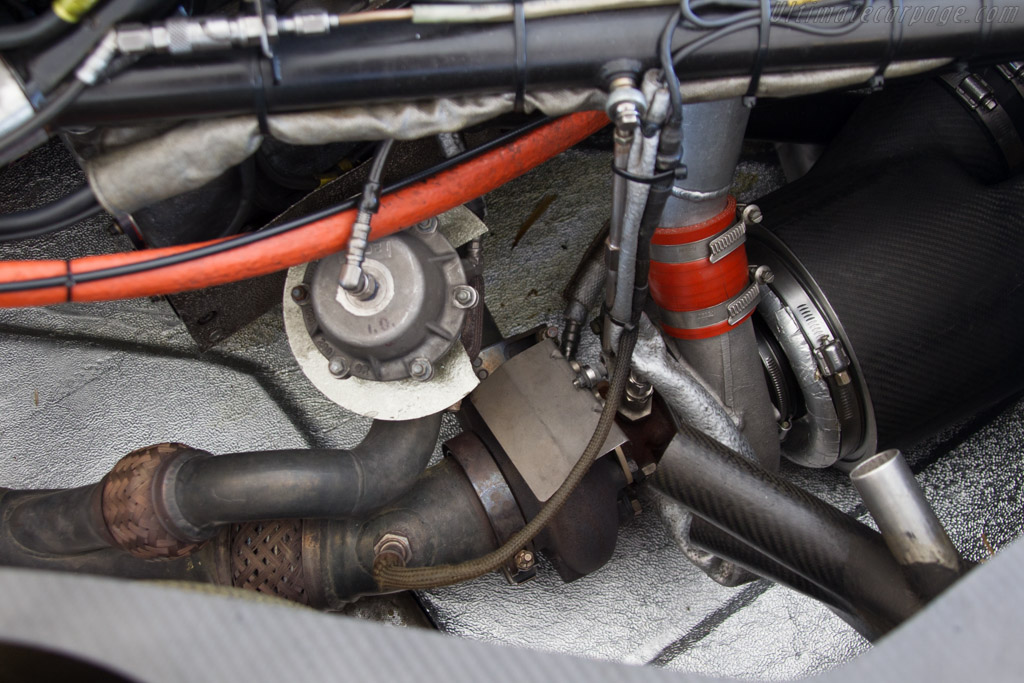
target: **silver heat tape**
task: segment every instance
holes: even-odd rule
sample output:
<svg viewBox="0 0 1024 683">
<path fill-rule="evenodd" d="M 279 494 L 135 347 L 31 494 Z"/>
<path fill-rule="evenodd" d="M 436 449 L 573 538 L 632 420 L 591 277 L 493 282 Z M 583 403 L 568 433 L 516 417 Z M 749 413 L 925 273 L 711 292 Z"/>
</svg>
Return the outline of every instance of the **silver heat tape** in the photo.
<svg viewBox="0 0 1024 683">
<path fill-rule="evenodd" d="M 109 129 L 102 138 L 106 151 L 84 164 L 88 180 L 102 207 L 117 216 L 200 187 L 255 153 L 263 141 L 256 116 L 243 116 L 234 118 L 187 122 L 168 130 L 153 127 L 151 138 L 139 140 L 146 132 L 142 129 Z M 272 115 L 267 118 L 271 135 L 283 142 L 298 145 L 315 145 L 346 141 L 362 141 L 388 139 L 409 140 L 460 130 L 515 110 L 515 94 L 447 98 L 425 101 L 344 107 L 318 111 Z M 875 67 L 846 68 L 762 75 L 757 95 L 777 97 L 794 96 L 862 84 L 874 75 Z M 555 116 L 574 112 L 604 109 L 606 94 L 596 89 L 571 89 L 526 93 L 525 110 Z M 682 84 L 683 99 L 689 102 L 711 101 L 745 94 L 749 84 L 748 75 L 728 78 L 692 81 Z M 935 69 L 950 60 L 935 59 L 891 63 L 884 74 L 889 79 Z"/>
<path fill-rule="evenodd" d="M 639 230 L 642 216 L 645 209 L 650 188 L 649 184 L 627 181 L 619 259 L 613 304 L 610 312 L 613 319 L 623 321 L 629 320 L 631 313 Z M 656 132 L 651 138 L 637 132 L 631 148 L 627 170 L 632 174 L 640 176 L 651 176 L 654 171 L 660 134 Z M 652 70 L 645 75 L 642 90 L 648 102 L 646 122 L 660 127 L 667 115 L 669 98 L 667 89 L 659 86 L 659 72 Z"/>
<path fill-rule="evenodd" d="M 698 377 L 694 370 L 684 361 L 671 356 L 663 339 L 654 324 L 644 314 L 639 325 L 639 334 L 632 360 L 633 371 L 643 380 L 651 384 L 663 398 L 676 418 L 696 428 L 711 438 L 753 462 L 758 460 L 748 440 L 742 433 L 727 409 L 714 394 Z"/>
<path fill-rule="evenodd" d="M 113 215 L 127 213 L 202 186 L 255 153 L 263 141 L 256 116 L 244 116 L 225 119 L 188 122 L 154 137 L 110 150 L 85 164 L 88 181 L 101 205 Z M 292 145 L 317 145 L 346 141 L 368 141 L 385 139 L 410 140 L 458 131 L 513 111 L 515 106 L 515 94 L 451 98 L 409 103 L 393 103 L 268 116 L 269 129 L 273 138 Z M 603 110 L 605 95 L 596 88 L 529 93 L 525 99 L 525 112 L 558 116 L 578 111 Z M 115 129 L 110 138 L 125 137 Z"/>
<path fill-rule="evenodd" d="M 672 357 L 658 330 L 644 314 L 640 321 L 638 338 L 632 358 L 632 370 L 642 379 L 652 384 L 668 405 L 676 419 L 684 421 L 752 462 L 759 462 L 750 443 L 740 430 L 729 411 L 684 360 Z M 738 586 L 752 579 L 752 575 L 730 562 L 725 561 L 693 545 L 688 537 L 693 515 L 677 499 L 653 487 L 649 494 L 663 522 L 678 547 L 687 558 L 716 582 L 725 586 Z M 676 440 L 668 448 L 679 447 Z"/>
</svg>

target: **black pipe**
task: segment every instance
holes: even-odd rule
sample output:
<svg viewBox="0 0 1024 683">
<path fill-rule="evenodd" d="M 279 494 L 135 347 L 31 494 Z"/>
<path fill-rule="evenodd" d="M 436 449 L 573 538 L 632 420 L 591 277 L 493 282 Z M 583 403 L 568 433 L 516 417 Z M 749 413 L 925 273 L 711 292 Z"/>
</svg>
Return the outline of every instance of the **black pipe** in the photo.
<svg viewBox="0 0 1024 683">
<path fill-rule="evenodd" d="M 742 541 L 698 517 L 694 517 L 691 522 L 689 533 L 690 541 L 697 547 L 769 580 L 781 584 L 824 603 L 852 626 L 867 639 L 874 641 L 881 635 L 877 630 L 856 616 L 854 608 L 843 598 L 820 586 L 756 550 Z"/>
<path fill-rule="evenodd" d="M 407 539 L 410 555 L 406 565 L 414 567 L 456 563 L 484 555 L 497 547 L 497 540 L 481 503 L 463 470 L 451 457 L 426 471 L 403 498 L 368 519 L 325 521 L 314 527 L 308 522 L 304 550 L 315 548 L 319 556 L 307 559 L 306 565 L 318 568 L 314 576 L 307 577 L 306 589 L 313 603 L 335 608 L 364 595 L 381 593 L 372 575 L 376 545 L 386 533 Z"/>
<path fill-rule="evenodd" d="M 100 509 L 100 485 L 94 484 L 67 490 L 43 491 L 5 491 L 0 494 L 0 510 L 4 511 L 0 524 L 17 544 L 40 553 L 65 554 L 76 554 L 106 548 L 113 544 L 106 530 Z"/>
<path fill-rule="evenodd" d="M 183 519 L 185 528 L 199 538 L 209 536 L 222 524 L 269 519 L 358 517 L 387 504 L 408 490 L 427 465 L 434 451 L 442 420 L 439 414 L 403 422 L 375 421 L 361 443 L 350 450 L 286 450 L 245 453 L 193 458 L 183 463 L 173 482 L 172 494 Z"/>
<path fill-rule="evenodd" d="M 111 542 L 106 534 L 95 497 L 100 484 L 66 490 L 56 491 L 22 491 L 0 490 L 0 566 L 71 572 L 139 579 L 177 580 L 224 583 L 227 574 L 220 566 L 223 551 L 222 539 L 210 543 L 186 557 L 155 562 L 136 558 L 120 549 L 110 547 Z"/>
<path fill-rule="evenodd" d="M 772 560 L 849 603 L 861 618 L 883 634 L 913 615 L 922 605 L 922 601 L 909 586 L 898 565 L 878 533 L 803 490 L 737 455 L 685 424 L 680 430 L 681 448 L 669 448 L 655 476 L 658 486 L 681 502 L 696 514 L 752 547 Z"/>
<path fill-rule="evenodd" d="M 224 524 L 273 519 L 361 517 L 405 494 L 425 468 L 435 449 L 441 421 L 441 413 L 405 422 L 374 422 L 363 442 L 350 450 L 289 450 L 230 454 L 214 456 L 179 445 L 167 447 L 174 454 L 137 484 L 159 493 L 149 499 L 154 510 L 124 509 L 139 504 L 135 498 L 128 502 L 120 492 L 105 506 L 134 520 L 157 520 L 171 537 L 184 543 L 210 539 Z M 109 493 L 106 479 L 100 483 L 73 489 L 50 491 L 22 491 L 0 490 L 0 563 L 5 563 L 4 544 L 43 555 L 68 555 L 98 550 L 117 544 L 108 530 L 115 521 L 104 517 L 104 496 Z"/>
<path fill-rule="evenodd" d="M 227 116 L 253 112 L 264 104 L 268 112 L 298 111 L 352 103 L 514 91 L 517 84 L 516 43 L 512 24 L 436 25 L 389 23 L 340 28 L 328 36 L 284 37 L 274 46 L 278 75 L 256 52 L 240 50 L 188 60 L 154 55 L 85 92 L 58 120 L 61 125 L 103 124 L 151 119 Z M 538 19 L 528 22 L 526 82 L 530 88 L 601 86 L 600 69 L 611 58 L 636 59 L 646 68 L 657 66 L 656 43 L 672 8 L 649 8 Z M 980 2 L 957 21 L 903 21 L 902 39 L 891 57 L 899 60 L 944 57 L 987 59 L 1019 57 L 1024 38 L 1024 21 L 1000 21 L 984 24 L 975 23 L 976 11 L 993 6 Z M 885 56 L 894 32 L 890 22 L 868 20 L 846 35 L 824 38 L 779 27 L 773 30 L 764 62 L 764 73 L 854 65 L 877 65 Z M 758 43 L 756 27 L 731 34 L 684 59 L 678 70 L 686 80 L 747 74 Z M 674 45 L 680 47 L 705 33 L 691 28 L 679 27 Z M 926 0 L 921 9 L 942 11 L 942 0 Z M 1008 12 L 1020 10 L 1021 0 L 996 9 Z"/>
<path fill-rule="evenodd" d="M 451 457 L 422 473 L 403 497 L 371 515 L 353 519 L 301 520 L 301 539 L 293 539 L 291 562 L 300 566 L 301 587 L 311 606 L 337 608 L 363 595 L 380 593 L 371 573 L 378 541 L 386 534 L 404 537 L 410 550 L 409 566 L 420 566 L 457 562 L 482 555 L 497 547 L 496 538 L 480 500 L 461 467 Z M 0 491 L 0 506 L 6 507 L 0 540 L 0 565 L 143 579 L 182 580 L 234 586 L 241 559 L 233 552 L 247 533 L 245 525 L 224 530 L 214 539 L 185 557 L 157 561 L 141 559 L 114 548 L 68 554 L 24 546 L 11 534 L 9 497 L 17 492 Z M 272 591 L 273 576 L 265 583 L 238 582 L 238 587 Z M 85 497 L 88 486 L 59 493 Z M 27 495 L 43 497 L 47 495 L 33 492 Z"/>
</svg>

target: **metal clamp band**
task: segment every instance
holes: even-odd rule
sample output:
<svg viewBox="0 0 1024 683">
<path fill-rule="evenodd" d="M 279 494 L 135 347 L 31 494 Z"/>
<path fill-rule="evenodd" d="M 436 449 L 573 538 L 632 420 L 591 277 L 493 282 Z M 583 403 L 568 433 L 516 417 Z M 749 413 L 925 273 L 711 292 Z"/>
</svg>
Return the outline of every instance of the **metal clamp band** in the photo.
<svg viewBox="0 0 1024 683">
<path fill-rule="evenodd" d="M 1006 80 L 1014 86 L 1020 96 L 1024 99 L 1024 63 L 1017 61 L 998 65 L 995 67 L 1003 77 Z"/>
<path fill-rule="evenodd" d="M 729 325 L 735 325 L 752 312 L 760 300 L 760 286 L 755 282 L 743 292 L 727 304 L 727 309 L 729 314 L 728 321 Z"/>
<path fill-rule="evenodd" d="M 746 226 L 744 222 L 739 222 L 728 229 L 710 242 L 708 246 L 710 253 L 709 259 L 711 263 L 716 263 L 734 251 L 745 242 L 746 236 Z"/>
<path fill-rule="evenodd" d="M 690 330 L 708 327 L 726 322 L 731 326 L 736 325 L 753 311 L 760 299 L 760 289 L 758 283 L 753 283 L 737 296 L 730 300 L 714 306 L 694 311 L 675 311 L 661 310 L 663 322 L 672 328 Z"/>
<path fill-rule="evenodd" d="M 986 129 L 1003 156 L 1008 168 L 1012 171 L 1024 163 L 1024 143 L 1005 108 L 1000 105 L 990 85 L 978 75 L 973 73 L 953 73 L 940 76 L 940 81 L 944 83 Z"/>
<path fill-rule="evenodd" d="M 651 260 L 659 263 L 674 264 L 693 262 L 708 259 L 714 264 L 734 251 L 746 241 L 746 225 L 742 222 L 738 222 L 718 234 L 699 241 L 682 244 L 667 245 L 663 244 L 651 244 Z"/>
<path fill-rule="evenodd" d="M 465 432 L 445 444 L 445 452 L 457 462 L 468 478 L 483 507 L 499 545 L 503 544 L 509 538 L 526 525 L 525 519 L 507 482 L 483 442 L 473 432 Z M 506 578 L 513 583 L 520 583 L 536 576 L 536 570 L 532 567 L 525 569 L 518 568 L 513 560 L 504 567 Z M 532 544 L 526 547 L 532 550 Z"/>
</svg>

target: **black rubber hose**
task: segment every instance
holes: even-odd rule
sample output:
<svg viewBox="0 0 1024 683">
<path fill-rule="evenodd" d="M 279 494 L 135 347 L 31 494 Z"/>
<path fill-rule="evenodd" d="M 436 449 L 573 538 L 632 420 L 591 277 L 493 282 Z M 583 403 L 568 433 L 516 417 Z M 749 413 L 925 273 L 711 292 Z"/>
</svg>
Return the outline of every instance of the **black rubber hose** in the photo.
<svg viewBox="0 0 1024 683">
<path fill-rule="evenodd" d="M 577 267 L 563 294 L 567 304 L 564 316 L 565 324 L 560 346 L 563 355 L 570 360 L 575 358 L 579 343 L 581 330 L 586 323 L 591 311 L 601 302 L 604 292 L 607 275 L 607 267 L 605 261 L 605 243 L 609 230 L 608 222 L 594 238 Z"/>
<path fill-rule="evenodd" d="M 423 418 L 401 422 L 376 421 L 360 444 L 349 450 L 285 450 L 231 454 L 193 458 L 182 465 L 173 483 L 173 495 L 184 521 L 196 528 L 199 536 L 210 536 L 223 524 L 270 519 L 356 517 L 382 507 L 407 491 L 426 467 L 434 451 L 440 428 L 441 413 Z"/>
<path fill-rule="evenodd" d="M 14 235 L 42 228 L 47 228 L 90 210 L 101 210 L 93 192 L 89 186 L 85 185 L 69 194 L 47 205 L 40 207 L 4 215 L 0 215 L 0 239 L 9 239 Z"/>
<path fill-rule="evenodd" d="M 922 601 L 910 587 L 901 570 L 878 533 L 803 490 L 737 455 L 688 425 L 683 425 L 679 433 L 685 444 L 683 448 L 670 449 L 660 463 L 656 476 L 657 485 L 699 516 L 749 545 L 772 560 L 847 602 L 862 619 L 883 635 L 921 609 Z"/>
<path fill-rule="evenodd" d="M 45 12 L 29 20 L 10 25 L 0 26 L 0 50 L 9 50 L 38 44 L 54 38 L 70 26 L 70 24 L 62 20 L 51 10 L 47 8 Z"/>
<path fill-rule="evenodd" d="M 135 21 L 141 21 L 155 19 L 161 16 L 175 4 L 172 0 L 105 0 L 91 10 L 87 18 L 79 23 L 74 30 L 57 43 L 32 57 L 27 66 L 27 88 L 32 98 L 39 93 L 50 93 L 80 64 L 114 25 Z"/>
<path fill-rule="evenodd" d="M 66 229 L 103 212 L 102 206 L 97 205 L 52 224 L 33 229 L 25 230 L 20 232 L 0 235 L 0 242 L 8 242 L 39 237 L 55 233 Z"/>
<path fill-rule="evenodd" d="M 86 89 L 86 84 L 76 78 L 46 101 L 43 107 L 28 119 L 0 137 L 0 168 L 27 152 L 47 139 L 46 128 Z"/>
</svg>

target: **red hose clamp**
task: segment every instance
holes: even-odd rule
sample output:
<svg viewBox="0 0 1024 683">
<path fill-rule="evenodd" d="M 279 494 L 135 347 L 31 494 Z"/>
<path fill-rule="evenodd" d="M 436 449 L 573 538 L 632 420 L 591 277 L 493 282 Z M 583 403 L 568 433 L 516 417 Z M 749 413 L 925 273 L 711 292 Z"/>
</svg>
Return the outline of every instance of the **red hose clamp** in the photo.
<svg viewBox="0 0 1024 683">
<path fill-rule="evenodd" d="M 650 288 L 653 299 L 661 309 L 661 322 L 666 334 L 681 339 L 705 339 L 724 334 L 750 317 L 760 298 L 758 284 L 751 284 L 745 247 L 745 224 L 736 218 L 736 200 L 730 196 L 724 210 L 713 218 L 694 225 L 671 228 L 659 228 L 653 236 L 651 246 Z"/>
</svg>

